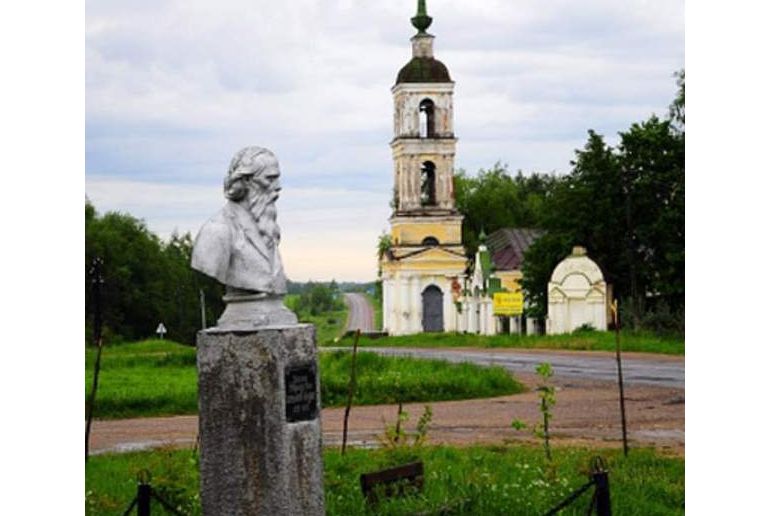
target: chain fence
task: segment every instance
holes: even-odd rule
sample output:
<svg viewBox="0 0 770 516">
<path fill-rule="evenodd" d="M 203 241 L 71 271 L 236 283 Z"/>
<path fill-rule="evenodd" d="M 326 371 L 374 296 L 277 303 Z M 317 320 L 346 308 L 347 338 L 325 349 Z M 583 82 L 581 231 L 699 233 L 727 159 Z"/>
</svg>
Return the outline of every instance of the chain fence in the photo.
<svg viewBox="0 0 770 516">
<path fill-rule="evenodd" d="M 557 514 L 562 510 L 574 503 L 587 491 L 592 487 L 595 488 L 587 510 L 586 515 L 590 515 L 594 513 L 598 516 L 611 516 L 611 511 L 609 479 L 605 461 L 599 456 L 593 458 L 592 462 L 590 478 L 589 482 L 578 488 L 561 502 L 550 510 L 545 516 L 553 516 Z"/>
</svg>

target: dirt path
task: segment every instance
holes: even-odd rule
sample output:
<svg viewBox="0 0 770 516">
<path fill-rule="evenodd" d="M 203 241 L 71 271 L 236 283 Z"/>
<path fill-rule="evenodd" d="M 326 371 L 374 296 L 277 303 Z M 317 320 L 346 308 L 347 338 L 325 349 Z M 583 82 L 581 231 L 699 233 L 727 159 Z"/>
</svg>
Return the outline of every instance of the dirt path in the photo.
<svg viewBox="0 0 770 516">
<path fill-rule="evenodd" d="M 433 418 L 429 433 L 429 442 L 459 445 L 478 443 L 503 443 L 513 439 L 532 441 L 531 435 L 524 431 L 516 432 L 510 426 L 512 418 L 521 419 L 531 424 L 537 422 L 539 417 L 537 393 L 533 391 L 522 394 L 488 399 L 431 403 Z M 554 445 L 576 444 L 597 447 L 621 447 L 621 430 L 616 386 L 611 382 L 569 379 L 554 381 L 557 389 L 552 428 Z M 684 455 L 684 417 L 685 409 L 684 390 L 676 388 L 635 385 L 626 387 L 626 406 L 631 446 L 653 446 L 662 451 L 680 456 Z M 106 421 L 96 421 L 92 430 L 91 450 L 95 453 L 133 450 L 165 445 L 192 446 L 197 434 L 197 416 L 172 417 Z M 377 444 L 377 436 L 382 434 L 386 423 L 395 423 L 397 406 L 353 407 L 350 419 L 349 442 L 355 445 L 373 446 Z M 323 409 L 322 420 L 324 443 L 330 447 L 341 443 L 343 409 Z M 406 429 L 413 430 L 425 404 L 419 403 L 404 406 L 410 416 Z M 532 390 L 537 381 L 536 375 L 520 373 L 516 376 Z"/>
</svg>

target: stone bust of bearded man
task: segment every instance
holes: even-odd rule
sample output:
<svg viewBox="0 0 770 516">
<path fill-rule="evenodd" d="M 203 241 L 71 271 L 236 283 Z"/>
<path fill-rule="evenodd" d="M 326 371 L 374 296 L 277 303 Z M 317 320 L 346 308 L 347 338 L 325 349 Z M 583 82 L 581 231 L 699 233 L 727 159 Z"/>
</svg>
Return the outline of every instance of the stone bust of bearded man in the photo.
<svg viewBox="0 0 770 516">
<path fill-rule="evenodd" d="M 286 279 L 278 249 L 280 229 L 277 223 L 276 201 L 280 192 L 279 168 L 276 156 L 268 149 L 252 146 L 238 151 L 233 158 L 224 181 L 224 193 L 228 201 L 223 208 L 203 225 L 195 240 L 192 255 L 192 267 L 226 285 L 227 293 L 224 299 L 228 305 L 218 325 L 260 326 L 272 324 L 296 324 L 296 317 L 284 307 L 281 300 L 286 291 Z"/>
</svg>

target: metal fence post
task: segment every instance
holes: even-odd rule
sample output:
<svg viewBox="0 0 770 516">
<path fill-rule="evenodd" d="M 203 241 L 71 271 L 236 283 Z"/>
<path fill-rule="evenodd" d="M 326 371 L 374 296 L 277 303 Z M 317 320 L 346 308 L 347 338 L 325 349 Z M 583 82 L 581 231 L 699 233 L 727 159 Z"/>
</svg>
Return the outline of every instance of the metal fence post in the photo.
<svg viewBox="0 0 770 516">
<path fill-rule="evenodd" d="M 151 485 L 142 481 L 138 484 L 137 493 L 137 512 L 138 516 L 150 516 L 150 504 L 152 492 Z"/>
<path fill-rule="evenodd" d="M 595 487 L 594 500 L 597 516 L 611 516 L 612 513 L 611 509 L 610 492 L 608 472 L 604 460 L 599 457 L 595 457 L 592 469 L 592 476 Z"/>
</svg>

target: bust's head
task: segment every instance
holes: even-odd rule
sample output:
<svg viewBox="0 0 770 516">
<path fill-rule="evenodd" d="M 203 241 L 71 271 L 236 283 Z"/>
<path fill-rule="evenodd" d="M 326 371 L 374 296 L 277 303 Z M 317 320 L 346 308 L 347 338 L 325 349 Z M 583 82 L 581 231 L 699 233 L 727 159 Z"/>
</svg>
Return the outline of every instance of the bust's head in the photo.
<svg viewBox="0 0 770 516">
<path fill-rule="evenodd" d="M 237 202 L 249 199 L 252 206 L 257 198 L 266 196 L 265 202 L 276 201 L 280 187 L 278 179 L 280 174 L 277 158 L 269 149 L 253 146 L 241 149 L 234 156 L 224 180 L 224 193 L 227 198 Z"/>
</svg>

